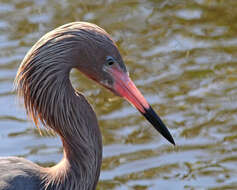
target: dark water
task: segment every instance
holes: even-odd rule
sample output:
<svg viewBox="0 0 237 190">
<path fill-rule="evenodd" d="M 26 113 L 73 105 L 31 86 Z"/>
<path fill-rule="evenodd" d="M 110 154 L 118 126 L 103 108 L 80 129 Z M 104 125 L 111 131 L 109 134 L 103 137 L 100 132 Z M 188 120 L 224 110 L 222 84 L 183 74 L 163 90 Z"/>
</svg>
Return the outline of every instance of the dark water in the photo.
<svg viewBox="0 0 237 190">
<path fill-rule="evenodd" d="M 13 82 L 19 64 L 30 47 L 45 33 L 60 25 L 73 21 L 87 21 L 95 23 L 107 30 L 112 36 L 118 45 L 135 83 L 169 127 L 177 144 L 175 148 L 162 138 L 133 107 L 87 79 L 78 72 L 74 71 L 71 78 L 76 88 L 84 92 L 95 109 L 98 116 L 103 137 L 104 155 L 102 170 L 98 189 L 129 190 L 162 190 L 171 189 L 180 190 L 184 189 L 197 190 L 237 189 L 237 0 L 161 0 L 157 1 L 115 0 L 104 1 L 48 0 L 35 1 L 31 0 L 1 0 L 0 5 L 0 156 L 14 155 L 21 156 L 43 165 L 51 165 L 59 161 L 62 155 L 61 143 L 57 137 L 51 136 L 40 136 L 37 129 L 27 118 L 22 107 L 18 106 L 15 93 L 13 89 Z"/>
</svg>

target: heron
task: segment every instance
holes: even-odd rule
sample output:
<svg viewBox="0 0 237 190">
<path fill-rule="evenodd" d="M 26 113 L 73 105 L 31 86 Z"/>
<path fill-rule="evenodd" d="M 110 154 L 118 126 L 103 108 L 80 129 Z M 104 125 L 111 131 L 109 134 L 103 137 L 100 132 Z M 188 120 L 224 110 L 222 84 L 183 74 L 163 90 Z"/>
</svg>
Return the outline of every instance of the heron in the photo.
<svg viewBox="0 0 237 190">
<path fill-rule="evenodd" d="M 36 42 L 26 55 L 20 65 L 15 80 L 16 89 L 18 96 L 23 98 L 26 111 L 37 127 L 40 123 L 47 128 L 52 130 L 61 138 L 63 149 L 63 158 L 59 163 L 52 167 L 42 167 L 28 160 L 18 157 L 0 157 L 0 190 L 95 190 L 99 179 L 102 160 L 102 139 L 95 112 L 82 93 L 78 92 L 72 85 L 70 79 L 70 71 L 74 68 L 106 88 L 116 95 L 125 99 L 135 107 L 154 127 L 163 136 L 171 143 L 175 145 L 173 138 L 165 125 L 140 92 L 132 81 L 116 44 L 107 32 L 103 29 L 95 24 L 84 22 L 73 22 L 61 26 L 47 33 Z"/>
</svg>

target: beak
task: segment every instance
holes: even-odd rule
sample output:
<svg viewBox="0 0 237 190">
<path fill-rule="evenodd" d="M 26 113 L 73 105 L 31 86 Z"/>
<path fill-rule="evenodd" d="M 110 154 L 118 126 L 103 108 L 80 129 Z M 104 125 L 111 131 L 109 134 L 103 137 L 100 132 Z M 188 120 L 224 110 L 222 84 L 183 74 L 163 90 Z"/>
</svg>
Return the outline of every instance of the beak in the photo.
<svg viewBox="0 0 237 190">
<path fill-rule="evenodd" d="M 136 87 L 128 75 L 128 73 L 125 73 L 114 68 L 110 70 L 112 75 L 113 75 L 114 81 L 114 91 L 119 95 L 124 98 L 140 111 L 139 112 L 154 126 L 154 127 L 157 131 L 171 143 L 175 146 L 175 143 L 169 131 L 158 115 L 155 112 L 152 108 L 148 103 L 144 97 Z"/>
</svg>

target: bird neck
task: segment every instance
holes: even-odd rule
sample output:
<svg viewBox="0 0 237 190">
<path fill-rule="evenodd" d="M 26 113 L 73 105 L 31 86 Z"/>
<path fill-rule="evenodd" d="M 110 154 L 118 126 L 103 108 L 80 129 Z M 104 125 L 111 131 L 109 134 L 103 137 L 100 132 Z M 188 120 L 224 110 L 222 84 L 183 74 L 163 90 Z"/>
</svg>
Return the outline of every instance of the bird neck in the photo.
<svg viewBox="0 0 237 190">
<path fill-rule="evenodd" d="M 98 181 L 102 158 L 102 149 L 101 134 L 98 125 L 95 113 L 90 105 L 83 95 L 75 91 L 70 82 L 68 73 L 66 77 L 60 76 L 58 80 L 54 80 L 61 84 L 54 84 L 54 89 L 57 93 L 56 103 L 53 108 L 45 109 L 48 110 L 53 109 L 54 111 L 47 122 L 48 126 L 54 130 L 61 138 L 63 144 L 64 156 L 61 162 L 55 166 L 47 170 L 46 177 L 44 175 L 45 184 L 48 189 L 55 189 L 60 190 L 67 189 L 90 190 L 94 190 Z"/>
</svg>

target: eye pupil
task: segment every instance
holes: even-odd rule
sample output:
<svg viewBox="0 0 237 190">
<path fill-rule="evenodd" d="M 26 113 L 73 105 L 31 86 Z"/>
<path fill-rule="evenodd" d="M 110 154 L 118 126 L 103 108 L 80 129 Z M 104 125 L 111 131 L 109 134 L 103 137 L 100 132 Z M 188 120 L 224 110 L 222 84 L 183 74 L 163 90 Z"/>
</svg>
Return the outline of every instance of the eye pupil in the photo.
<svg viewBox="0 0 237 190">
<path fill-rule="evenodd" d="M 108 56 L 106 60 L 107 63 L 105 63 L 109 66 L 113 65 L 115 62 L 113 58 L 114 57 Z"/>
<path fill-rule="evenodd" d="M 111 65 L 109 66 L 113 65 L 114 62 L 111 60 L 108 62 L 108 65 Z"/>
</svg>

